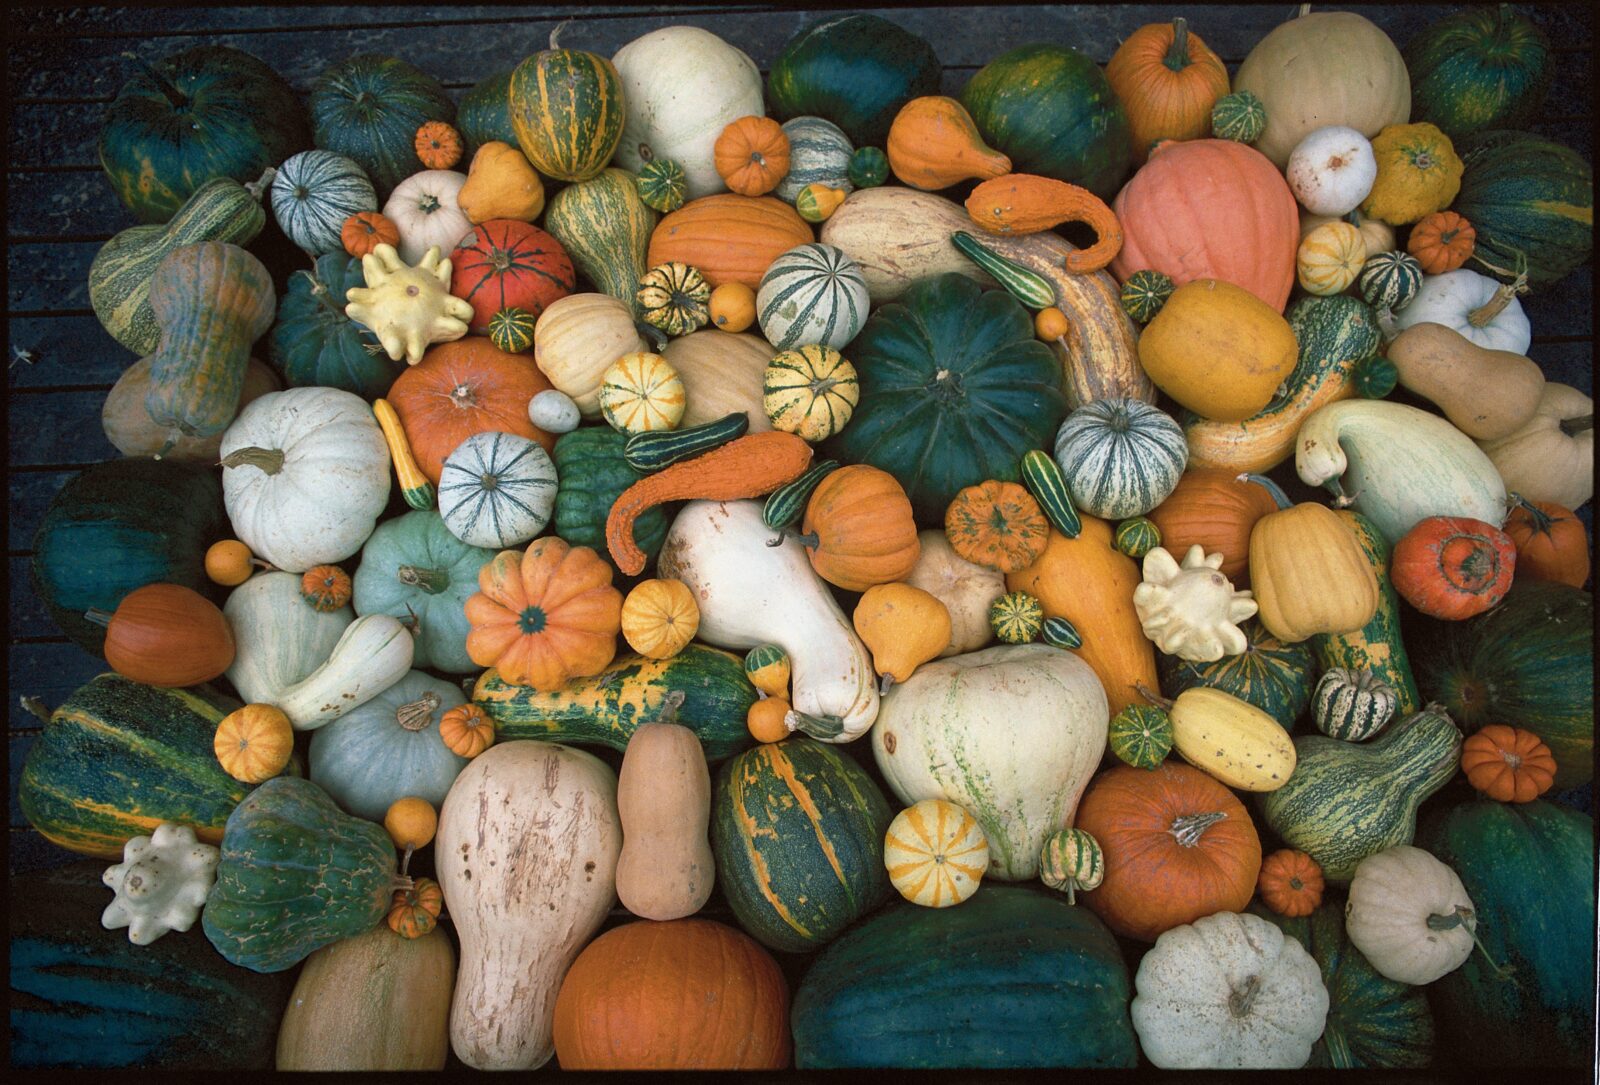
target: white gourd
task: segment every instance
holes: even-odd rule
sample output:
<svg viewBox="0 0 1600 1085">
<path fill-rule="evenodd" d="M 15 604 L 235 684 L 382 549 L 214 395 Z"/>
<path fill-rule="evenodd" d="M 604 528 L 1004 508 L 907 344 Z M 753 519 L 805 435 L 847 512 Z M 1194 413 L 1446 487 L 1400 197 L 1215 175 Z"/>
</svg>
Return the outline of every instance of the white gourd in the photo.
<svg viewBox="0 0 1600 1085">
<path fill-rule="evenodd" d="M 529 419 L 532 424 L 545 432 L 558 435 L 574 431 L 581 423 L 582 415 L 575 401 L 565 393 L 553 388 L 538 393 L 530 400 L 528 410 Z"/>
<path fill-rule="evenodd" d="M 410 176 L 396 187 L 383 208 L 383 215 L 394 223 L 399 233 L 399 243 L 396 247 L 405 263 L 415 266 L 430 247 L 437 247 L 442 254 L 450 254 L 475 227 L 458 206 L 457 197 L 467 179 L 465 174 L 450 170 L 424 170 Z"/>
<path fill-rule="evenodd" d="M 1473 951 L 1477 912 L 1459 877 L 1451 868 L 1426 851 L 1409 845 L 1399 845 L 1364 858 L 1354 871 L 1345 910 L 1346 932 L 1352 943 L 1381 975 L 1396 982 L 1417 985 L 1429 984 L 1461 966 Z"/>
<path fill-rule="evenodd" d="M 1468 268 L 1462 268 L 1447 273 L 1425 277 L 1414 299 L 1399 312 L 1380 319 L 1388 338 L 1418 323 L 1435 323 L 1451 328 L 1481 347 L 1526 355 L 1531 341 L 1531 326 L 1520 302 L 1495 279 Z"/>
<path fill-rule="evenodd" d="M 466 439 L 446 458 L 440 476 L 438 491 L 440 514 L 451 533 L 466 544 L 497 550 L 518 546 L 536 537 L 550 521 L 557 489 L 557 469 L 541 445 L 525 437 L 487 430 Z"/>
<path fill-rule="evenodd" d="M 1358 131 L 1347 126 L 1331 125 L 1314 130 L 1305 136 L 1290 155 L 1286 170 L 1286 178 L 1295 197 L 1306 210 L 1317 215 L 1342 216 L 1358 207 L 1370 192 L 1377 175 L 1377 163 L 1370 141 Z"/>
<path fill-rule="evenodd" d="M 685 390 L 686 406 L 678 428 L 685 429 L 715 421 L 735 411 L 744 411 L 749 419 L 748 433 L 768 432 L 773 428 L 763 403 L 765 369 L 778 351 L 759 335 L 746 333 L 735 334 L 709 328 L 669 340 L 660 353 L 677 372 Z"/>
<path fill-rule="evenodd" d="M 971 219 L 962 205 L 938 195 L 899 186 L 886 185 L 852 192 L 821 227 L 820 242 L 839 248 L 860 266 L 872 305 L 877 306 L 896 300 L 915 281 L 953 271 L 990 287 L 995 281 L 957 249 L 949 240 L 954 231 L 972 229 Z"/>
<path fill-rule="evenodd" d="M 235 657 L 225 675 L 246 703 L 274 703 L 283 691 L 303 680 L 326 660 L 355 615 L 349 604 L 329 612 L 318 611 L 303 598 L 300 576 L 278 571 L 258 573 L 232 591 L 222 609 L 235 640 Z"/>
<path fill-rule="evenodd" d="M 373 333 L 390 360 L 405 360 L 409 366 L 419 364 L 431 343 L 454 341 L 466 335 L 473 312 L 470 303 L 449 293 L 452 274 L 451 261 L 441 258 L 438 246 L 428 248 L 411 267 L 391 245 L 379 244 L 361 259 L 365 286 L 346 289 L 345 315 Z"/>
<path fill-rule="evenodd" d="M 793 206 L 803 189 L 814 182 L 848 193 L 854 190 L 847 172 L 854 148 L 848 135 L 838 126 L 823 118 L 812 116 L 794 117 L 782 124 L 782 130 L 789 141 L 789 170 L 771 194 Z"/>
<path fill-rule="evenodd" d="M 1193 662 L 1213 662 L 1245 651 L 1249 640 L 1237 624 L 1255 615 L 1258 607 L 1250 590 L 1236 591 L 1227 577 L 1218 571 L 1225 557 L 1220 553 L 1207 556 L 1199 544 L 1192 545 L 1180 565 L 1164 547 L 1155 547 L 1143 558 L 1142 583 L 1135 589 L 1133 600 L 1144 634 L 1164 653 Z"/>
<path fill-rule="evenodd" d="M 755 304 L 762 333 L 778 352 L 816 343 L 840 350 L 856 337 L 867 320 L 869 301 L 866 283 L 859 266 L 837 247 L 810 242 L 787 251 L 774 260 L 762 277 Z"/>
<path fill-rule="evenodd" d="M 400 681 L 410 671 L 414 653 L 414 637 L 398 619 L 388 615 L 368 615 L 355 619 L 340 638 L 325 662 L 301 682 L 287 689 L 273 702 L 289 719 L 296 730 L 314 730 L 341 717 Z"/>
<path fill-rule="evenodd" d="M 101 924 L 107 930 L 127 928 L 129 940 L 135 945 L 149 945 L 170 931 L 187 932 L 198 917 L 215 878 L 220 858 L 219 848 L 198 841 L 191 827 L 162 822 L 151 835 L 131 838 L 124 846 L 124 861 L 105 870 L 101 881 L 115 892 L 115 898 L 102 913 Z"/>
<path fill-rule="evenodd" d="M 945 605 L 951 620 L 951 642 L 938 658 L 944 658 L 978 650 L 988 645 L 994 636 L 988 613 L 994 602 L 1006 592 L 1005 575 L 996 570 L 967 561 L 955 553 L 944 530 L 935 528 L 919 531 L 920 557 L 905 582 L 911 586 L 928 592 Z"/>
</svg>

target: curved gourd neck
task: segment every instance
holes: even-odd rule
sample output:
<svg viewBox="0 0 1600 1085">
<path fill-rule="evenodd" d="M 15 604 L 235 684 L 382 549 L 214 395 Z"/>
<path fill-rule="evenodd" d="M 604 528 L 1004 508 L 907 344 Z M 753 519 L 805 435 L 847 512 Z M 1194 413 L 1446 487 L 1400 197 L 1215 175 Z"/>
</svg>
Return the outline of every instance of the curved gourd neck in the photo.
<svg viewBox="0 0 1600 1085">
<path fill-rule="evenodd" d="M 1279 510 L 1285 510 L 1293 507 L 1293 503 L 1279 485 L 1264 475 L 1248 473 L 1242 473 L 1235 478 L 1235 482 L 1246 483 L 1253 483 L 1265 489 L 1271 497 Z"/>
<path fill-rule="evenodd" d="M 130 51 L 125 51 L 120 56 L 131 61 L 149 78 L 154 82 L 175 109 L 183 109 L 188 107 L 190 100 L 176 85 L 153 66 Z"/>
<path fill-rule="evenodd" d="M 268 166 L 256 181 L 245 183 L 243 186 L 257 202 L 261 201 L 274 182 L 277 174 L 277 168 Z"/>
</svg>

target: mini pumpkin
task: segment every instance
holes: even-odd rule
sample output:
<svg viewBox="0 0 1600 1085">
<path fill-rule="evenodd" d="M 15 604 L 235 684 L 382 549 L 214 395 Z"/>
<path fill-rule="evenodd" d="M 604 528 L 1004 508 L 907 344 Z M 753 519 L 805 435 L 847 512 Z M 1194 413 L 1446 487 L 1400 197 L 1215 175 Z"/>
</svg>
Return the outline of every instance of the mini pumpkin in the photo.
<svg viewBox="0 0 1600 1085">
<path fill-rule="evenodd" d="M 223 770 L 236 780 L 254 785 L 278 775 L 288 764 L 293 751 L 293 727 L 287 716 L 275 706 L 264 704 L 249 704 L 225 716 L 219 724 L 214 737 L 214 752 Z"/>
<path fill-rule="evenodd" d="M 1512 584 L 1516 561 L 1516 547 L 1510 536 L 1493 525 L 1473 518 L 1436 516 L 1422 519 L 1401 538 L 1392 551 L 1390 574 L 1395 590 L 1412 606 L 1431 617 L 1447 620 L 1465 619 L 1486 611 L 1500 602 Z"/>
<path fill-rule="evenodd" d="M 873 585 L 901 580 L 911 573 L 922 553 L 910 500 L 896 478 L 881 469 L 862 463 L 840 468 L 824 477 L 808 499 L 800 539 L 815 570 L 829 584 L 858 593 Z"/>
<path fill-rule="evenodd" d="M 418 159 L 428 170 L 451 170 L 460 162 L 463 154 L 463 145 L 460 133 L 451 125 L 443 121 L 428 121 L 418 128 L 414 142 L 414 148 Z"/>
<path fill-rule="evenodd" d="M 633 352 L 622 356 L 605 371 L 598 394 L 600 409 L 607 422 L 620 432 L 633 433 L 675 429 L 682 420 L 686 405 L 685 387 L 677 372 L 664 357 L 653 353 Z"/>
<path fill-rule="evenodd" d="M 1136 560 L 1141 559 L 1154 549 L 1161 546 L 1162 540 L 1160 529 L 1150 517 L 1141 516 L 1124 520 L 1119 523 L 1114 534 L 1114 545 L 1118 551 Z"/>
<path fill-rule="evenodd" d="M 313 566 L 302 575 L 301 586 L 302 597 L 317 611 L 326 613 L 338 610 L 351 602 L 352 584 L 350 576 L 338 566 L 329 564 Z"/>
<path fill-rule="evenodd" d="M 754 289 L 744 282 L 725 282 L 713 290 L 709 300 L 709 322 L 718 329 L 731 333 L 741 333 L 749 329 L 756 321 L 756 294 Z"/>
<path fill-rule="evenodd" d="M 812 344 L 781 352 L 768 363 L 763 380 L 763 407 L 774 428 L 795 434 L 812 443 L 824 440 L 842 430 L 849 421 L 859 400 L 860 390 L 855 367 L 836 350 L 824 345 Z"/>
<path fill-rule="evenodd" d="M 1517 578 L 1555 581 L 1576 588 L 1582 588 L 1589 578 L 1591 563 L 1588 536 L 1583 524 L 1572 510 L 1550 501 L 1527 501 L 1520 499 L 1508 517 L 1504 529 L 1517 548 Z"/>
<path fill-rule="evenodd" d="M 1105 866 L 1103 851 L 1094 837 L 1084 830 L 1068 828 L 1054 833 L 1046 841 L 1041 851 L 1039 867 L 1041 879 L 1047 887 L 1065 892 L 1069 903 L 1075 904 L 1075 892 L 1080 889 L 1087 891 L 1097 888 L 1103 882 Z"/>
<path fill-rule="evenodd" d="M 1024 569 L 1033 564 L 1043 552 L 1049 535 L 1049 524 L 1039 504 L 1023 485 L 1016 483 L 990 480 L 961 490 L 947 508 L 944 527 L 946 535 L 957 555 L 967 561 L 1008 574 Z"/>
<path fill-rule="evenodd" d="M 1026 592 L 1016 591 L 1001 596 L 991 605 L 989 614 L 991 626 L 997 638 L 1008 644 L 1027 644 L 1037 639 L 1042 631 L 1043 619 L 1043 609 L 1038 598 Z"/>
<path fill-rule="evenodd" d="M 493 718 L 489 717 L 483 708 L 475 703 L 468 702 L 447 711 L 441 716 L 439 726 L 440 739 L 450 751 L 460 757 L 471 759 L 482 753 L 494 744 L 496 736 Z"/>
<path fill-rule="evenodd" d="M 770 118 L 752 115 L 739 118 L 726 126 L 715 142 L 713 149 L 715 169 L 731 191 L 749 197 L 761 196 L 774 190 L 789 172 L 790 156 L 789 140 L 780 123 Z"/>
<path fill-rule="evenodd" d="M 1264 104 L 1258 96 L 1249 90 L 1241 90 L 1221 96 L 1213 107 L 1211 115 L 1212 133 L 1216 138 L 1245 143 L 1252 143 L 1259 139 L 1265 127 L 1267 118 Z"/>
<path fill-rule="evenodd" d="M 1306 853 L 1291 849 L 1281 849 L 1265 857 L 1257 883 L 1257 889 L 1263 903 L 1275 913 L 1289 917 L 1309 916 L 1321 903 L 1325 886 L 1320 866 Z"/>
<path fill-rule="evenodd" d="M 1440 211 L 1425 216 L 1412 227 L 1407 243 L 1407 252 L 1417 259 L 1426 275 L 1439 275 L 1462 268 L 1474 252 L 1476 232 L 1471 223 L 1456 212 Z"/>
<path fill-rule="evenodd" d="M 348 255 L 359 258 L 371 253 L 378 244 L 397 246 L 399 242 L 399 231 L 397 225 L 378 211 L 364 211 L 353 214 L 346 218 L 341 228 L 341 244 Z"/>
<path fill-rule="evenodd" d="M 671 336 L 682 336 L 705 326 L 710 318 L 708 307 L 712 289 L 697 269 L 680 262 L 670 262 L 651 268 L 640 280 L 635 296 L 638 310 L 646 322 Z"/>
<path fill-rule="evenodd" d="M 988 838 L 974 817 L 962 807 L 942 799 L 925 799 L 900 812 L 890 824 L 885 837 L 884 860 L 892 886 L 906 899 L 922 907 L 942 908 L 960 904 L 975 894 L 989 863 Z"/>
<path fill-rule="evenodd" d="M 1108 729 L 1108 745 L 1117 758 L 1132 767 L 1150 770 L 1157 768 L 1166 760 L 1174 745 L 1174 734 L 1170 714 L 1159 706 L 1129 705 L 1117 713 L 1110 721 Z"/>
<path fill-rule="evenodd" d="M 630 591 L 623 604 L 620 614 L 621 632 L 628 645 L 641 655 L 651 659 L 668 659 L 678 654 L 688 645 L 698 631 L 700 613 L 692 591 L 682 581 L 674 579 L 649 579 L 641 582 Z"/>
<path fill-rule="evenodd" d="M 1523 803 L 1532 802 L 1551 788 L 1557 766 L 1549 747 L 1532 732 L 1502 724 L 1490 724 L 1466 739 L 1462 748 L 1461 767 L 1471 786 L 1491 799 L 1502 802 Z"/>
<path fill-rule="evenodd" d="M 1326 223 L 1309 232 L 1301 241 L 1296 256 L 1297 273 L 1300 285 L 1309 293 L 1320 296 L 1339 294 L 1355 283 L 1367 260 L 1366 245 L 1359 228 L 1348 222 L 1339 220 Z"/>
<path fill-rule="evenodd" d="M 433 930 L 443 909 L 443 894 L 438 882 L 428 878 L 417 878 L 409 889 L 395 890 L 386 920 L 391 930 L 407 939 L 421 938 Z"/>
</svg>

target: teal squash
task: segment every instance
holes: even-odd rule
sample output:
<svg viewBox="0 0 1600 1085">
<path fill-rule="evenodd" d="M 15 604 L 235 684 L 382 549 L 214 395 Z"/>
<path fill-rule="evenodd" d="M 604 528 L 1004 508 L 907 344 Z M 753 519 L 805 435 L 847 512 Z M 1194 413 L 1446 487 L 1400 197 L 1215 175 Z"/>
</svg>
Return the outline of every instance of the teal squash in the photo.
<svg viewBox="0 0 1600 1085">
<path fill-rule="evenodd" d="M 960 101 L 972 116 L 985 143 L 1011 158 L 1015 172 L 1042 175 L 1082 186 L 1109 203 L 1114 198 L 1132 163 L 1131 134 L 1125 110 L 1100 68 L 1086 55 L 1062 44 L 1029 44 L 1007 52 L 980 69 L 961 92 Z"/>
<path fill-rule="evenodd" d="M 606 426 L 581 427 L 558 438 L 552 454 L 559 480 L 550 530 L 571 545 L 590 547 L 615 565 L 605 541 L 605 525 L 611 507 L 623 491 L 646 475 L 628 464 L 624 450 L 629 436 Z M 634 524 L 634 539 L 652 561 L 664 541 L 669 520 L 664 509 L 658 506 L 642 515 Z"/>
<path fill-rule="evenodd" d="M 171 934 L 148 946 L 133 946 L 124 930 L 105 930 L 99 921 L 110 896 L 101 879 L 104 862 L 81 862 L 12 878 L 9 885 L 10 1065 L 20 1069 L 165 1070 L 272 1070 L 274 1062 L 274 1038 L 292 989 L 292 976 L 261 976 L 227 963 L 197 934 Z"/>
<path fill-rule="evenodd" d="M 1550 41 L 1541 29 L 1507 3 L 1502 5 L 1465 7 L 1434 22 L 1410 38 L 1403 53 L 1411 84 L 1411 122 L 1433 123 L 1453 141 L 1484 129 L 1523 129 L 1537 122 L 1553 74 Z"/>
<path fill-rule="evenodd" d="M 1593 247 L 1593 179 L 1591 165 L 1569 147 L 1525 132 L 1491 130 L 1464 137 L 1454 145 L 1465 166 L 1460 190 L 1451 208 L 1472 223 L 1476 231 L 1474 256 L 1514 273 L 1518 254 L 1526 255 L 1528 282 L 1535 289 L 1555 283 L 1587 260 Z M 1497 277 L 1508 281 L 1512 275 L 1496 272 Z"/>
<path fill-rule="evenodd" d="M 1417 683 L 1425 697 L 1439 701 L 1469 733 L 1488 723 L 1502 723 L 1534 732 L 1550 747 L 1558 766 L 1554 787 L 1559 791 L 1589 783 L 1593 773 L 1594 703 L 1593 680 L 1593 595 L 1558 583 L 1518 578 L 1499 607 L 1464 621 L 1442 622 L 1418 616 L 1410 641 L 1416 653 Z"/>
<path fill-rule="evenodd" d="M 1475 798 L 1429 810 L 1417 842 L 1456 872 L 1475 906 L 1481 951 L 1475 949 L 1463 965 L 1426 988 L 1442 1033 L 1442 1049 L 1462 1068 L 1553 1066 L 1592 1069 L 1596 893 L 1593 818 L 1543 800 L 1519 805 Z M 1490 961 L 1507 971 L 1497 974 Z"/>
<path fill-rule="evenodd" d="M 415 510 L 380 524 L 363 547 L 359 565 L 353 577 L 352 602 L 357 615 L 389 614 L 413 625 L 415 641 L 413 667 L 461 674 L 481 670 L 466 654 L 465 641 L 471 626 L 464 613 L 465 601 L 478 591 L 478 571 L 494 557 L 494 551 L 463 543 L 449 531 L 438 512 Z"/>
<path fill-rule="evenodd" d="M 1022 454 L 1044 446 L 1066 413 L 1060 368 L 1049 348 L 1033 337 L 1031 317 L 1005 290 L 983 291 L 967 277 L 953 273 L 917 281 L 896 302 L 877 308 L 849 349 L 858 373 L 860 397 L 849 425 L 827 443 L 825 454 L 847 464 L 868 463 L 890 473 L 906 490 L 920 524 L 942 526 L 945 509 L 961 489 L 988 480 L 1017 481 Z"/>
<path fill-rule="evenodd" d="M 277 320 L 269 335 L 270 358 L 284 373 L 290 387 L 324 386 L 352 392 L 370 400 L 383 397 L 405 365 L 389 358 L 371 332 L 344 315 L 347 290 L 366 286 L 361 260 L 338 252 L 319 256 L 311 269 L 292 273 L 279 304 Z"/>
<path fill-rule="evenodd" d="M 888 20 L 869 14 L 842 14 L 815 21 L 790 38 L 769 70 L 767 102 L 781 121 L 801 116 L 819 116 L 838 125 L 854 144 L 884 145 L 895 114 L 910 99 L 938 93 L 941 71 L 938 58 L 928 42 Z"/>
<path fill-rule="evenodd" d="M 1289 731 L 1308 703 L 1314 672 L 1312 653 L 1305 643 L 1287 644 L 1278 640 L 1255 618 L 1240 624 L 1249 644 L 1244 652 L 1212 662 L 1192 662 L 1157 652 L 1156 657 L 1162 692 L 1170 699 L 1189 689 L 1199 687 L 1215 688 L 1247 702 L 1267 713 Z"/>
<path fill-rule="evenodd" d="M 887 800 L 863 767 L 837 747 L 798 734 L 780 742 L 759 745 L 727 761 L 718 775 L 712 802 L 711 843 L 716 861 L 716 880 L 743 929 L 770 948 L 797 953 L 817 949 L 890 898 L 892 891 L 882 857 L 884 838 L 893 815 Z"/>
<path fill-rule="evenodd" d="M 428 121 L 454 122 L 456 105 L 436 79 L 403 60 L 365 53 L 335 64 L 321 74 L 311 88 L 309 99 L 316 146 L 345 155 L 360 165 L 375 186 L 379 199 L 386 199 L 396 184 L 424 168 L 415 152 L 416 130 Z"/>
<path fill-rule="evenodd" d="M 382 826 L 342 813 L 324 790 L 308 780 L 278 776 L 259 786 L 229 816 L 221 845 L 221 860 L 201 918 L 206 937 L 228 962 L 259 972 L 280 972 L 293 967 L 321 946 L 359 934 L 377 924 L 388 911 L 396 868 L 395 847 Z"/>
<path fill-rule="evenodd" d="M 863 146 L 857 148 L 851 156 L 847 171 L 848 180 L 857 188 L 869 188 L 881 186 L 887 181 L 889 174 L 889 166 L 887 156 L 883 149 L 875 146 Z"/>
<path fill-rule="evenodd" d="M 1211 115 L 1212 134 L 1215 138 L 1253 144 L 1260 136 L 1266 125 L 1266 113 L 1264 104 L 1259 97 L 1249 90 L 1243 90 L 1220 97 L 1213 107 Z"/>
<path fill-rule="evenodd" d="M 796 992 L 791 1015 L 798 1069 L 857 1067 L 927 1069 L 1058 1067 L 1131 1069 L 1138 1064 L 1136 1042 L 1129 1018 L 1130 979 L 1116 939 L 1093 913 L 1030 887 L 987 885 L 960 906 L 934 910 L 898 902 L 838 940 L 814 960 Z"/>
<path fill-rule="evenodd" d="M 351 159 L 333 152 L 313 149 L 292 156 L 280 166 L 272 186 L 272 202 L 275 218 L 286 236 L 313 258 L 324 254 L 344 252 L 341 231 L 346 218 L 358 213 L 378 210 L 376 193 L 361 166 Z"/>
<path fill-rule="evenodd" d="M 108 859 L 121 859 L 124 843 L 136 836 L 149 835 L 162 821 L 191 826 L 205 842 L 218 843 L 228 817 L 250 789 L 223 772 L 212 747 L 217 724 L 241 703 L 206 686 L 183 689 L 155 688 L 109 672 L 90 680 L 55 709 L 40 738 L 30 747 L 17 788 L 17 803 L 30 824 L 49 840 L 69 850 Z"/>
<path fill-rule="evenodd" d="M 849 193 L 854 187 L 849 175 L 854 148 L 848 136 L 836 124 L 819 117 L 801 115 L 782 124 L 782 130 L 789 141 L 790 154 L 789 169 L 772 194 L 793 206 L 801 193 L 809 184 L 817 183 Z"/>
<path fill-rule="evenodd" d="M 202 184 L 220 176 L 247 183 L 312 142 L 304 111 L 288 83 L 255 56 L 226 46 L 200 45 L 148 65 L 136 60 L 137 69 L 108 108 L 98 145 L 100 163 L 121 201 L 144 223 L 166 223 Z"/>
<path fill-rule="evenodd" d="M 106 630 L 83 617 L 90 608 L 112 613 L 129 591 L 156 582 L 180 584 L 219 602 L 221 590 L 204 575 L 204 554 L 211 544 L 231 535 L 218 474 L 204 465 L 152 459 L 121 459 L 91 466 L 69 481 L 51 502 L 33 540 L 32 574 L 37 591 L 59 628 L 80 647 L 99 656 Z"/>
<path fill-rule="evenodd" d="M 479 147 L 490 142 L 502 142 L 514 147 L 517 143 L 516 133 L 510 119 L 508 93 L 512 70 L 507 69 L 490 75 L 476 84 L 465 93 L 459 102 L 455 125 L 463 140 L 463 163 L 469 163 Z"/>
<path fill-rule="evenodd" d="M 1340 1069 L 1416 1069 L 1432 1065 L 1435 1034 L 1434 1021 L 1424 989 L 1382 977 L 1350 942 L 1346 934 L 1342 899 L 1332 895 L 1307 917 L 1285 917 L 1255 902 L 1248 911 L 1274 923 L 1297 941 L 1317 960 L 1329 998 L 1328 1016 L 1322 1037 L 1314 1045 L 1306 1067 Z"/>
<path fill-rule="evenodd" d="M 1394 391 L 1398 384 L 1398 368 L 1388 359 L 1380 355 L 1375 355 L 1356 367 L 1350 380 L 1358 396 L 1370 399 L 1383 399 Z"/>
</svg>

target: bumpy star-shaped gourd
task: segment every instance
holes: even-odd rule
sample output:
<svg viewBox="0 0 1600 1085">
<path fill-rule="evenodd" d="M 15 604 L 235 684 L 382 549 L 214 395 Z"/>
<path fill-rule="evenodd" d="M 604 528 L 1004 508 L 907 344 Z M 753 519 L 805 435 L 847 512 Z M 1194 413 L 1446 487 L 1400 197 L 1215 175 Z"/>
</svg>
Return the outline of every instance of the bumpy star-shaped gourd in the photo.
<svg viewBox="0 0 1600 1085">
<path fill-rule="evenodd" d="M 442 259 L 438 246 L 430 247 L 416 267 L 406 265 L 392 246 L 380 243 L 361 260 L 366 287 L 347 290 L 346 316 L 372 331 L 389 357 L 416 366 L 431 343 L 454 341 L 466 335 L 474 312 L 470 303 L 449 293 L 452 271 L 451 260 Z"/>
<path fill-rule="evenodd" d="M 124 847 L 124 861 L 104 871 L 102 882 L 115 891 L 115 899 L 103 912 L 101 922 L 106 930 L 129 928 L 129 940 L 136 945 L 149 945 L 169 931 L 186 932 L 196 921 L 216 876 L 220 855 L 219 848 L 198 842 L 191 828 L 163 822 L 151 836 L 134 837 Z"/>
<path fill-rule="evenodd" d="M 1211 662 L 1246 651 L 1249 641 L 1237 624 L 1256 614 L 1258 607 L 1249 590 L 1235 591 L 1230 581 L 1218 571 L 1225 557 L 1220 553 L 1207 556 L 1200 545 L 1193 545 L 1179 564 L 1165 548 L 1155 547 L 1143 559 L 1143 582 L 1135 590 L 1133 600 L 1144 633 L 1162 652 L 1192 662 Z"/>
</svg>

